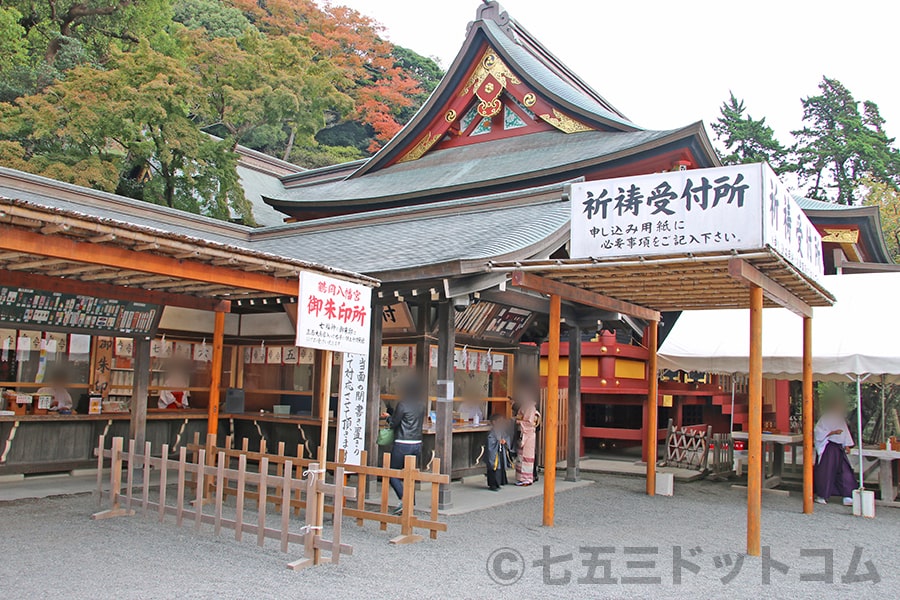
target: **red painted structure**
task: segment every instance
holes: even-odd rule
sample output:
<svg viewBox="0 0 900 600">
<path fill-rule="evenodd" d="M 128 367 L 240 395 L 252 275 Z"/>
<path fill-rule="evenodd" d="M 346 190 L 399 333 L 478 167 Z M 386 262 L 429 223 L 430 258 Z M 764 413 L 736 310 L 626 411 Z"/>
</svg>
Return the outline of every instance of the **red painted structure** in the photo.
<svg viewBox="0 0 900 600">
<path fill-rule="evenodd" d="M 642 443 L 647 421 L 646 399 L 648 388 L 646 365 L 648 350 L 642 346 L 619 343 L 614 333 L 604 330 L 596 341 L 582 342 L 582 409 L 580 439 L 581 454 L 607 444 L 614 446 L 634 446 Z M 678 426 L 710 425 L 716 433 L 728 432 L 731 425 L 731 387 L 730 378 L 704 374 L 705 382 L 686 381 L 686 374 L 680 381 L 663 378 L 659 381 L 658 405 L 660 430 L 659 439 L 664 441 L 669 418 Z M 766 387 L 764 422 L 781 431 L 789 431 L 789 381 L 770 381 Z M 735 395 L 734 413 L 734 430 L 741 430 L 748 419 L 746 389 L 739 386 Z M 568 343 L 562 343 L 560 350 L 562 360 L 559 379 L 560 390 L 569 385 L 567 358 L 569 351 Z M 644 363 L 643 374 L 640 378 L 624 375 L 635 375 L 636 363 Z M 542 383 L 546 386 L 546 365 L 542 360 Z M 547 347 L 545 343 L 541 349 L 542 358 L 546 356 Z"/>
</svg>

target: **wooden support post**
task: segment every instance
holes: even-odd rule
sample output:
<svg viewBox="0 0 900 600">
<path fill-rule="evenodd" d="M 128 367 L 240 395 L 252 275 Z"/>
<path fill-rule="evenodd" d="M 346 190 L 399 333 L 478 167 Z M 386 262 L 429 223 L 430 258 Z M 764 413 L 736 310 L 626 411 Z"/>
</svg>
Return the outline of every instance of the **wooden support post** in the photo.
<svg viewBox="0 0 900 600">
<path fill-rule="evenodd" d="M 130 426 L 129 430 L 131 439 L 135 440 L 138 447 L 143 447 L 145 440 L 150 377 L 150 353 L 151 339 L 143 337 L 135 338 L 134 347 L 134 372 L 131 408 Z"/>
<path fill-rule="evenodd" d="M 578 481 L 580 475 L 579 471 L 581 444 L 581 371 L 582 328 L 576 325 L 570 328 L 569 332 L 568 377 L 568 407 L 567 436 L 566 481 Z"/>
<path fill-rule="evenodd" d="M 331 392 L 331 377 L 333 357 L 333 352 L 329 350 L 317 350 L 315 355 L 316 363 L 316 372 L 318 399 L 318 412 L 321 420 L 320 439 L 318 452 L 319 472 L 314 476 L 324 483 L 327 460 L 327 454 L 329 431 L 329 412 Z M 320 486 L 316 486 L 315 498 L 307 498 L 307 505 L 314 503 L 316 507 L 316 519 L 315 523 L 316 531 L 320 531 L 323 524 L 325 495 Z M 320 564 L 322 560 L 321 548 L 314 548 L 314 564 Z"/>
<path fill-rule="evenodd" d="M 221 378 L 223 359 L 224 345 L 225 313 L 218 310 L 215 315 L 212 352 L 211 371 L 209 394 L 207 433 L 215 436 L 218 431 Z"/>
<path fill-rule="evenodd" d="M 452 468 L 453 402 L 454 398 L 455 348 L 455 311 L 449 299 L 440 303 L 438 310 L 438 358 L 437 391 L 435 437 L 435 445 L 436 457 L 441 459 L 443 473 L 450 475 Z M 439 507 L 445 509 L 453 506 L 449 484 L 442 484 L 439 493 Z"/>
<path fill-rule="evenodd" d="M 654 497 L 656 490 L 656 469 L 658 445 L 658 345 L 658 321 L 650 321 L 647 326 L 647 339 L 646 344 L 648 351 L 647 374 L 648 385 L 647 410 L 646 453 L 647 458 L 646 467 L 646 494 Z"/>
<path fill-rule="evenodd" d="M 383 334 L 383 326 L 382 307 L 373 301 L 372 314 L 376 317 L 371 320 L 371 329 L 369 349 L 368 378 L 368 384 L 366 404 L 366 429 L 365 446 L 368 463 L 362 463 L 374 467 L 378 467 L 379 451 L 377 443 L 381 410 L 381 354 Z M 375 497 L 377 490 L 377 477 L 372 477 L 367 480 L 368 487 L 359 491 L 367 497 Z"/>
<path fill-rule="evenodd" d="M 747 555 L 759 556 L 761 551 L 760 519 L 761 515 L 762 465 L 762 325 L 763 291 L 762 287 L 752 286 L 750 290 L 750 333 L 748 394 L 749 398 L 748 450 L 747 539 Z"/>
<path fill-rule="evenodd" d="M 804 317 L 803 321 L 802 398 L 803 466 L 803 514 L 812 514 L 814 507 L 813 488 L 813 469 L 815 461 L 814 439 L 813 388 L 812 357 L 812 317 Z"/>
<path fill-rule="evenodd" d="M 548 365 L 547 378 L 547 399 L 544 418 L 544 459 L 543 504 L 543 526 L 553 527 L 554 523 L 556 470 L 557 444 L 557 429 L 559 394 L 559 374 L 561 297 L 555 294 L 550 296 L 549 335 Z"/>
</svg>

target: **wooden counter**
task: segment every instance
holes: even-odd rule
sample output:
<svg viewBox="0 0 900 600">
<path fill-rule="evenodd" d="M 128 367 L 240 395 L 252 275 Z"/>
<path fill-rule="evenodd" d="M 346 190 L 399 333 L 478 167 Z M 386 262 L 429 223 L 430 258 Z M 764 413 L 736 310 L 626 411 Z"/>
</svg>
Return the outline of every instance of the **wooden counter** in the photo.
<svg viewBox="0 0 900 600">
<path fill-rule="evenodd" d="M 108 413 L 97 415 L 76 414 L 66 415 L 54 414 L 42 415 L 0 416 L 0 475 L 6 474 L 63 472 L 96 466 L 95 449 L 100 434 L 106 435 L 107 445 L 113 436 L 121 436 L 127 439 L 129 435 L 130 413 Z M 146 440 L 152 442 L 154 450 L 167 443 L 173 451 L 192 440 L 195 431 L 205 437 L 207 422 L 207 412 L 201 409 L 175 410 L 150 409 L 147 416 Z"/>
<path fill-rule="evenodd" d="M 0 416 L 0 470 L 0 474 L 61 472 L 96 466 L 94 449 L 100 434 L 106 435 L 107 442 L 116 435 L 128 439 L 130 415 L 126 413 L 97 414 Z M 276 452 L 279 442 L 285 442 L 285 455 L 296 456 L 298 451 L 308 458 L 315 454 L 320 438 L 320 419 L 307 415 L 293 415 L 277 416 L 269 413 L 221 413 L 217 444 L 224 444 L 226 435 L 232 435 L 238 449 L 246 438 L 250 449 L 257 452 L 263 439 L 269 452 Z M 162 444 L 168 444 L 172 452 L 193 440 L 196 432 L 205 439 L 207 424 L 206 409 L 171 410 L 149 409 L 147 416 L 146 440 L 151 442 L 156 453 Z M 483 473 L 483 466 L 477 462 L 490 428 L 489 424 L 474 425 L 458 423 L 454 425 L 452 479 Z M 428 426 L 423 432 L 423 467 L 430 461 L 435 445 L 435 429 Z M 336 420 L 330 419 L 328 459 L 333 461 Z M 390 448 L 380 448 L 378 460 L 380 465 L 383 452 Z"/>
</svg>

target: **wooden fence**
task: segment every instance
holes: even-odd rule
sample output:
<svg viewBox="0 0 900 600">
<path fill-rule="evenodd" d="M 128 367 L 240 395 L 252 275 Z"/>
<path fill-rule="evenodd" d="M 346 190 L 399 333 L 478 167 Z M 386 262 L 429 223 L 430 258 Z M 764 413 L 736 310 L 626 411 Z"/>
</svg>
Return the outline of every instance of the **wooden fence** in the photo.
<svg viewBox="0 0 900 600">
<path fill-rule="evenodd" d="M 709 442 L 711 438 L 711 427 L 703 425 L 676 427 L 671 419 L 669 419 L 666 441 L 666 466 L 670 466 L 701 471 L 706 471 L 709 455 Z"/>
<path fill-rule="evenodd" d="M 187 448 L 180 447 L 178 461 L 169 459 L 168 444 L 161 445 L 161 458 L 152 457 L 150 441 L 146 443 L 142 454 L 136 451 L 134 440 L 129 440 L 128 452 L 123 452 L 123 437 L 112 438 L 111 450 L 106 450 L 104 436 L 100 436 L 98 447 L 98 496 L 102 507 L 102 479 L 104 460 L 110 459 L 110 475 L 109 508 L 93 515 L 94 519 L 135 515 L 134 507 L 140 507 L 143 515 L 154 510 L 162 523 L 167 515 L 174 515 L 178 526 L 182 526 L 185 520 L 193 521 L 195 531 L 199 531 L 202 523 L 212 524 L 217 536 L 223 528 L 234 530 L 236 540 L 240 541 L 245 533 L 256 535 L 258 545 L 262 547 L 266 538 L 279 540 L 282 552 L 287 553 L 291 543 L 302 545 L 304 557 L 286 565 L 293 570 L 325 563 L 338 563 L 341 554 L 352 554 L 352 547 L 340 542 L 341 514 L 345 499 L 356 499 L 357 490 L 344 485 L 345 476 L 342 467 L 336 467 L 334 484 L 326 483 L 324 470 L 315 462 L 308 463 L 300 478 L 293 478 L 294 464 L 290 459 L 284 461 L 282 475 L 269 474 L 268 459 L 261 458 L 258 472 L 247 471 L 247 457 L 239 458 L 237 469 L 229 468 L 229 460 L 224 451 L 216 451 L 214 465 L 208 465 L 205 447 L 198 450 L 196 463 L 187 460 Z M 296 531 L 291 531 L 290 498 L 295 491 L 304 491 L 307 498 L 317 499 L 305 504 L 305 524 Z M 322 507 L 326 496 L 333 499 L 334 521 L 331 541 L 323 537 Z M 274 486 L 280 498 L 281 508 L 278 527 L 267 526 L 267 506 L 272 497 L 269 490 Z M 236 482 L 236 506 L 233 520 L 223 515 L 224 491 L 229 481 Z M 213 512 L 204 513 L 203 486 L 199 483 L 206 479 L 214 480 L 216 487 Z M 252 493 L 257 500 L 256 522 L 245 521 L 245 502 Z M 175 501 L 170 505 L 168 495 L 168 469 L 177 469 Z M 159 491 L 155 501 L 150 497 L 151 468 L 159 472 Z M 193 489 L 193 501 L 184 499 L 189 487 Z M 135 490 L 135 473 L 140 477 L 139 490 Z M 122 472 L 127 465 L 126 478 L 123 491 Z M 254 492 L 247 491 L 248 485 L 256 487 Z"/>
<path fill-rule="evenodd" d="M 440 473 L 441 461 L 437 458 L 432 459 L 429 472 L 416 469 L 415 457 L 407 455 L 403 469 L 392 469 L 388 467 L 367 466 L 367 452 L 361 452 L 360 465 L 347 463 L 342 450 L 336 462 L 326 462 L 326 469 L 335 472 L 342 468 L 344 479 L 355 479 L 353 486 L 356 492 L 355 506 L 344 506 L 342 512 L 344 516 L 355 519 L 358 525 L 362 526 L 366 520 L 378 522 L 381 530 L 386 530 L 389 524 L 400 524 L 400 534 L 389 541 L 395 544 L 403 544 L 421 541 L 423 537 L 415 533 L 415 529 L 428 530 L 431 539 L 436 539 L 438 532 L 447 530 L 447 524 L 438 520 L 439 485 L 450 483 L 449 475 Z M 227 436 L 224 448 L 216 447 L 214 436 L 207 436 L 206 445 L 201 445 L 199 435 L 195 434 L 194 443 L 187 446 L 194 453 L 195 461 L 199 460 L 199 452 L 203 449 L 208 457 L 222 452 L 230 460 L 243 460 L 261 465 L 264 460 L 269 467 L 273 465 L 278 475 L 288 470 L 287 463 L 300 472 L 314 461 L 310 459 L 286 456 L 284 442 L 279 443 L 274 453 L 268 453 L 264 440 L 258 452 L 249 451 L 246 437 L 240 449 L 233 448 L 232 438 Z M 431 484 L 429 518 L 417 516 L 414 510 L 414 494 L 419 484 Z M 403 482 L 404 494 L 402 501 L 403 511 L 399 516 L 389 512 L 390 478 L 398 478 Z M 366 487 L 372 478 L 380 482 L 380 498 L 376 506 L 366 507 Z M 296 490 L 293 498 L 287 500 L 296 513 L 307 506 L 300 490 Z M 278 509 L 282 509 L 282 495 L 277 493 L 268 500 Z M 209 480 L 205 483 L 207 497 L 214 489 L 218 493 L 218 484 Z M 223 491 L 226 496 L 233 496 L 237 494 L 236 488 L 226 484 Z M 335 512 L 335 505 L 324 504 L 324 512 Z M 390 465 L 390 453 L 384 453 L 383 464 Z M 246 492 L 249 498 L 257 499 L 253 492 Z M 302 455 L 298 446 L 298 456 Z"/>
</svg>

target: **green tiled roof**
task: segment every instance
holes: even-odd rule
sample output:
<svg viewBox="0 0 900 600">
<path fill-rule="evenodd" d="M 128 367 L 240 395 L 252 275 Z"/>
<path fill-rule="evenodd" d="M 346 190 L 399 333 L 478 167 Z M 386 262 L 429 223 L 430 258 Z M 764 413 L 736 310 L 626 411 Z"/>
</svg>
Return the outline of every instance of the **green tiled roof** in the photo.
<svg viewBox="0 0 900 600">
<path fill-rule="evenodd" d="M 802 210 L 833 210 L 837 211 L 857 208 L 859 207 L 850 206 L 837 203 L 820 201 L 801 196 L 794 195 L 795 200 L 797 201 Z"/>
<path fill-rule="evenodd" d="M 282 193 L 269 198 L 276 201 L 311 203 L 333 202 L 343 204 L 396 197 L 420 197 L 443 190 L 449 191 L 470 186 L 489 186 L 499 184 L 527 174 L 538 175 L 543 171 L 558 171 L 587 160 L 598 159 L 663 138 L 681 130 L 617 132 L 592 131 L 569 134 L 555 130 L 434 151 L 415 161 L 399 163 L 361 177 L 285 189 Z"/>
</svg>

